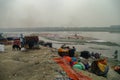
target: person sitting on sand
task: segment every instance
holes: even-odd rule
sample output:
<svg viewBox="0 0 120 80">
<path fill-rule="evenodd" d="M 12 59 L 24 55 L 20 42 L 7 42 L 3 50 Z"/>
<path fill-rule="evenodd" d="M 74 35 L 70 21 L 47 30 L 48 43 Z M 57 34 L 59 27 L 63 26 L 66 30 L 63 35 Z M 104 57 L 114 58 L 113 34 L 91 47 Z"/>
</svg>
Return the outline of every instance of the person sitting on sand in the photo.
<svg viewBox="0 0 120 80">
<path fill-rule="evenodd" d="M 69 55 L 70 57 L 74 57 L 76 49 L 73 45 L 73 48 L 71 49 L 69 49 Z"/>
<path fill-rule="evenodd" d="M 114 59 L 117 59 L 118 57 L 118 50 L 115 50 L 113 57 L 114 55 Z"/>
<path fill-rule="evenodd" d="M 91 56 L 89 51 L 81 51 L 80 53 L 80 57 L 82 57 L 86 59 L 90 58 Z"/>
<path fill-rule="evenodd" d="M 21 49 L 20 44 L 20 40 L 19 39 L 15 39 L 13 43 L 12 49 L 15 50 L 15 49 L 20 50 Z"/>
<path fill-rule="evenodd" d="M 99 59 L 100 58 L 100 54 L 99 53 L 95 53 L 94 55 L 95 59 Z"/>
<path fill-rule="evenodd" d="M 89 61 L 90 60 L 82 57 L 79 57 L 80 62 L 85 66 L 85 70 L 89 70 L 90 66 Z"/>
<path fill-rule="evenodd" d="M 58 52 L 59 56 L 63 57 L 63 55 L 64 57 L 66 53 L 67 55 L 69 50 L 65 48 L 62 46 L 58 49 Z"/>
<path fill-rule="evenodd" d="M 92 62 L 91 67 L 91 71 L 97 75 L 100 76 L 107 77 L 107 74 L 109 70 L 109 66 L 107 65 L 107 61 L 104 57 L 104 59 L 100 59 Z"/>
</svg>

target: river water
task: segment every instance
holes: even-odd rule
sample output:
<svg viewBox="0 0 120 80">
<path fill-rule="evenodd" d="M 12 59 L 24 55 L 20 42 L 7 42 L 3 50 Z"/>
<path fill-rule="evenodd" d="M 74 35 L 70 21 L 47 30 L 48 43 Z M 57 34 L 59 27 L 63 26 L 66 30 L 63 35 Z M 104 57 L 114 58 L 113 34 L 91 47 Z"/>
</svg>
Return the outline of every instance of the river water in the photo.
<svg viewBox="0 0 120 80">
<path fill-rule="evenodd" d="M 74 31 L 61 31 L 57 32 L 28 32 L 30 33 L 26 32 L 21 32 L 24 34 L 28 34 L 26 35 L 34 33 L 40 34 L 43 33 L 48 33 L 57 34 L 62 36 L 71 35 L 77 34 L 81 36 L 96 38 L 103 41 L 107 41 L 114 42 L 118 44 L 120 44 L 120 33 L 116 33 L 104 32 L 83 32 L 79 31 L 81 32 L 76 31 L 78 32 Z M 120 52 L 120 47 L 116 46 L 99 45 L 97 44 L 87 43 L 83 45 L 81 44 L 66 44 L 71 47 L 74 46 L 76 47 L 77 51 L 80 51 L 78 52 L 85 50 L 92 52 L 99 53 L 100 53 L 104 56 L 109 57 L 113 57 L 112 55 L 114 54 L 115 50 L 118 50 L 119 54 Z M 43 40 L 47 42 L 51 42 L 53 43 L 53 47 L 58 49 L 62 44 L 63 42 L 54 41 L 50 40 L 48 40 L 40 36 L 39 35 L 40 40 Z M 13 32 L 11 33 L 6 33 L 7 36 L 11 35 L 16 36 L 20 36 L 18 35 L 22 33 L 20 32 Z"/>
<path fill-rule="evenodd" d="M 116 33 L 104 32 L 82 32 L 68 31 L 64 31 L 60 32 L 50 32 L 48 33 L 53 33 L 62 35 L 66 36 L 64 35 L 71 35 L 69 34 L 73 35 L 71 34 L 76 34 L 87 37 L 91 37 L 95 38 L 106 41 L 114 42 L 118 44 L 120 44 L 120 33 Z"/>
<path fill-rule="evenodd" d="M 45 32 L 48 33 L 58 34 L 63 36 L 76 34 L 87 37 L 97 38 L 97 39 L 107 42 L 107 41 L 112 42 L 119 44 L 120 44 L 120 33 L 116 33 L 104 32 L 82 32 L 68 31 L 63 31 L 59 32 Z M 70 45 L 72 44 L 67 44 L 67 46 L 71 46 L 69 47 L 75 46 L 78 52 L 79 50 L 79 52 L 85 50 L 96 53 L 100 53 L 104 56 L 108 57 L 113 58 L 113 53 L 114 55 L 115 50 L 118 50 L 119 54 L 120 52 L 120 47 L 116 46 L 110 46 L 104 45 L 100 45 L 89 43 L 90 44 L 87 43 L 83 45 L 79 44 L 74 44 Z M 53 46 L 54 48 L 58 48 L 63 44 L 59 44 L 55 42 L 57 41 L 53 41 L 45 39 L 41 37 L 40 38 L 40 39 L 51 42 L 53 42 Z"/>
</svg>

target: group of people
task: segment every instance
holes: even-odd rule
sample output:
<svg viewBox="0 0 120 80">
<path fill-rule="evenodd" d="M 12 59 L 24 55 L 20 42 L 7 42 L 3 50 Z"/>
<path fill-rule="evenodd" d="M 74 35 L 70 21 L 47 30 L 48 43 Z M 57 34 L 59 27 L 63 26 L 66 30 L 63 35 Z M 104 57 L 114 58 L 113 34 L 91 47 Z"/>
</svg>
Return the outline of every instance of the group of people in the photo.
<svg viewBox="0 0 120 80">
<path fill-rule="evenodd" d="M 18 38 L 13 40 L 13 45 L 12 46 L 13 50 L 18 49 L 16 50 L 20 50 L 24 48 L 24 49 L 26 48 L 29 49 L 27 48 L 32 49 L 37 48 L 35 49 L 39 48 L 39 40 L 38 36 L 27 36 L 23 37 L 22 33 L 20 38 L 19 36 Z"/>
<path fill-rule="evenodd" d="M 74 57 L 76 49 L 74 46 L 71 48 L 68 46 L 66 46 L 65 44 L 61 46 L 58 50 L 58 54 L 62 57 L 66 56 L 73 57 Z"/>
<path fill-rule="evenodd" d="M 89 51 L 81 51 L 79 55 L 77 57 L 76 54 L 76 48 L 73 46 L 71 49 L 69 46 L 63 45 L 58 49 L 58 53 L 64 60 L 65 58 L 65 60 L 72 68 L 76 68 L 82 70 L 88 70 L 92 72 L 93 73 L 98 74 L 96 75 L 107 77 L 107 74 L 109 70 L 109 66 L 107 64 L 107 59 L 105 58 L 101 58 L 101 54 L 97 53 L 92 53 L 94 52 L 90 53 Z M 93 59 L 92 63 L 91 61 L 90 63 L 89 58 Z M 94 60 L 93 58 L 94 56 Z"/>
</svg>

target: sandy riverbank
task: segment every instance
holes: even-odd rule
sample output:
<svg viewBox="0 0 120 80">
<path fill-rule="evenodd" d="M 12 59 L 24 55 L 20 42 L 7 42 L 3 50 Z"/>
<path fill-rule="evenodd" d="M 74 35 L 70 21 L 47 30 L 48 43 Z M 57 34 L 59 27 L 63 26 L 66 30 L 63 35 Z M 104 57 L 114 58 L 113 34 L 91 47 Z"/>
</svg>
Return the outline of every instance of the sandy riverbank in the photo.
<svg viewBox="0 0 120 80">
<path fill-rule="evenodd" d="M 0 80 L 53 80 L 57 77 L 61 76 L 62 75 L 58 72 L 56 71 L 62 71 L 62 69 L 52 60 L 53 58 L 53 56 L 58 56 L 56 55 L 52 52 L 50 51 L 53 50 L 48 48 L 42 47 L 40 48 L 42 49 L 36 50 L 30 50 L 26 52 L 17 51 L 13 51 L 11 50 L 11 46 L 5 46 L 5 51 L 6 52 L 0 53 Z"/>
<path fill-rule="evenodd" d="M 62 77 L 64 76 L 59 72 L 63 71 L 60 66 L 53 61 L 54 56 L 55 57 L 59 57 L 54 49 L 47 48 L 45 47 L 41 47 L 41 49 L 37 50 L 30 50 L 26 52 L 16 51 L 12 51 L 11 46 L 5 46 L 5 52 L 1 53 L 0 54 L 0 80 L 55 80 L 57 76 L 58 77 Z M 115 61 L 110 59 L 109 61 L 110 69 L 109 73 L 108 74 L 108 80 L 119 80 L 120 75 L 119 75 L 111 69 L 111 68 Z M 94 79 L 92 80 L 107 80 L 106 78 L 98 76 L 94 74 L 90 73 L 86 71 L 81 71 L 81 72 L 90 77 Z M 67 75 L 66 75 L 63 77 L 67 77 Z"/>
</svg>

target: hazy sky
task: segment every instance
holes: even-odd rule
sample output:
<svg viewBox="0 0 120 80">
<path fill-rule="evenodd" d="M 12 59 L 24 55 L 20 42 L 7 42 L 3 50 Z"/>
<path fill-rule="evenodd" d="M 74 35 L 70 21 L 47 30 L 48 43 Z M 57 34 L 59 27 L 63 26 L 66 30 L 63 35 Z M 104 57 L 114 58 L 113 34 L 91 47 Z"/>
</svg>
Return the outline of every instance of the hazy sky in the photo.
<svg viewBox="0 0 120 80">
<path fill-rule="evenodd" d="M 73 26 L 82 27 L 87 26 L 85 27 L 96 26 L 105 26 L 116 25 L 120 25 L 120 0 L 0 0 L 0 27 L 47 27 L 58 27 L 62 26 L 67 27 Z"/>
</svg>

